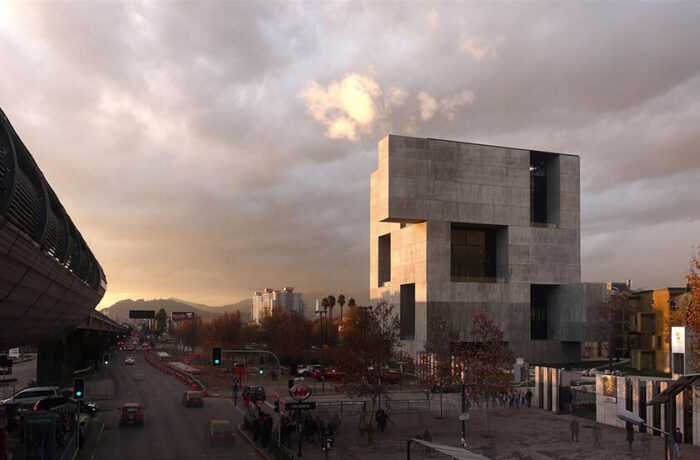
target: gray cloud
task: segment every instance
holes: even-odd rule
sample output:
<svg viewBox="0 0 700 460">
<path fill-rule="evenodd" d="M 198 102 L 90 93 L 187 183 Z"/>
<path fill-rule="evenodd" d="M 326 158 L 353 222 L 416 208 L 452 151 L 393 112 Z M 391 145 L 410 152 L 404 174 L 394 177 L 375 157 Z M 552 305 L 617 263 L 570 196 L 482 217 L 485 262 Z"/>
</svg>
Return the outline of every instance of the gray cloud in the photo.
<svg viewBox="0 0 700 460">
<path fill-rule="evenodd" d="M 25 3 L 0 6 L 0 52 L 9 64 L 0 75 L 0 103 L 106 270 L 112 296 L 175 296 L 219 304 L 247 296 L 249 288 L 289 283 L 306 290 L 331 289 L 363 290 L 367 287 L 369 174 L 376 166 L 376 141 L 389 133 L 462 140 L 580 154 L 582 169 L 582 259 L 584 280 L 633 279 L 647 286 L 681 283 L 692 245 L 698 243 L 700 84 L 700 7 L 694 4 L 560 3 L 289 3 L 255 2 L 158 3 Z M 371 97 L 376 110 L 370 122 L 358 126 L 353 140 L 330 136 L 328 123 L 352 108 L 336 99 L 322 118 L 311 117 L 303 92 L 312 82 L 325 91 L 354 74 L 377 86 Z M 436 101 L 430 117 L 421 117 L 425 96 Z"/>
</svg>

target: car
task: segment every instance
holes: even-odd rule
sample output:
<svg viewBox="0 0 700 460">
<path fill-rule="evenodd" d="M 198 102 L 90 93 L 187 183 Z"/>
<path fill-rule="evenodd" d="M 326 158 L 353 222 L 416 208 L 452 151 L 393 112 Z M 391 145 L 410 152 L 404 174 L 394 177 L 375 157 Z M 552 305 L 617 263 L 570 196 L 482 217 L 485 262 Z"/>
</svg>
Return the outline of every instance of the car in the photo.
<svg viewBox="0 0 700 460">
<path fill-rule="evenodd" d="M 57 386 L 46 386 L 42 387 L 34 387 L 25 389 L 19 392 L 12 397 L 2 401 L 2 404 L 11 404 L 15 403 L 23 407 L 33 407 L 38 401 L 47 397 L 58 397 L 59 395 Z"/>
<path fill-rule="evenodd" d="M 124 365 L 134 365 L 135 363 L 135 359 L 132 357 L 126 357 L 128 358 L 124 359 Z"/>
<path fill-rule="evenodd" d="M 214 420 L 210 420 L 206 426 L 207 430 L 207 435 L 209 439 L 210 443 L 219 442 L 234 442 L 236 438 L 235 431 L 233 425 L 229 420 L 223 419 L 218 419 Z"/>
<path fill-rule="evenodd" d="M 203 396 L 201 391 L 187 391 L 183 393 L 182 402 L 183 406 L 188 407 L 203 407 L 204 403 Z"/>
<path fill-rule="evenodd" d="M 76 401 L 70 398 L 63 396 L 50 396 L 52 397 L 47 397 L 40 400 L 34 405 L 33 410 L 36 411 L 42 411 L 51 410 L 60 406 L 70 404 L 75 408 Z"/>
<path fill-rule="evenodd" d="M 339 371 L 333 368 L 327 367 L 328 368 L 315 369 L 311 375 L 317 380 L 332 380 L 339 381 L 345 377 L 345 372 Z"/>
<path fill-rule="evenodd" d="M 242 393 L 242 398 L 246 403 L 251 402 L 255 402 L 259 400 L 266 401 L 266 394 L 264 388 L 260 386 L 247 386 Z"/>
<path fill-rule="evenodd" d="M 321 370 L 323 367 L 319 365 L 305 365 L 307 366 L 302 366 L 297 369 L 297 374 L 301 376 L 311 376 L 314 370 L 319 369 L 317 370 Z"/>
<path fill-rule="evenodd" d="M 140 404 L 142 403 L 130 402 L 131 403 L 126 403 L 121 407 L 119 409 L 120 413 L 119 418 L 119 426 L 122 427 L 128 425 L 135 425 L 141 427 L 144 425 L 144 413 L 145 407 Z"/>
</svg>

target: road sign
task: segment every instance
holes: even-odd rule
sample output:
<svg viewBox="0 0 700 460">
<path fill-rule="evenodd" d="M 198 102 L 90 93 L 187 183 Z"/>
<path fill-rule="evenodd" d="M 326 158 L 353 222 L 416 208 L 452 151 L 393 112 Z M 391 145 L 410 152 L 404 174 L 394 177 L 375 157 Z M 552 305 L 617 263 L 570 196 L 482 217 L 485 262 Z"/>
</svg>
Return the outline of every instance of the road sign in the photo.
<svg viewBox="0 0 700 460">
<path fill-rule="evenodd" d="M 16 383 L 18 379 L 16 378 L 4 378 L 0 380 L 0 386 L 12 384 L 16 384 Z"/>
<path fill-rule="evenodd" d="M 240 380 L 240 379 L 236 377 L 237 378 L 234 378 L 232 382 L 234 386 L 235 385 L 239 385 L 241 381 Z"/>
<path fill-rule="evenodd" d="M 264 402 L 263 400 L 257 400 L 256 402 L 256 406 L 259 408 L 261 408 L 263 406 Z"/>
<path fill-rule="evenodd" d="M 469 420 L 469 414 L 467 413 L 461 413 L 458 418 L 460 421 L 464 421 Z"/>
<path fill-rule="evenodd" d="M 33 426 L 40 425 L 53 425 L 55 422 L 55 418 L 52 416 L 36 416 L 34 417 L 29 417 L 25 418 L 25 425 L 29 425 Z"/>
<path fill-rule="evenodd" d="M 316 408 L 316 402 L 288 402 L 285 406 L 286 411 L 287 410 L 315 410 Z"/>
<path fill-rule="evenodd" d="M 301 384 L 295 384 L 289 391 L 289 393 L 292 398 L 299 402 L 303 401 L 311 396 L 311 391 L 309 387 L 305 385 Z"/>
</svg>

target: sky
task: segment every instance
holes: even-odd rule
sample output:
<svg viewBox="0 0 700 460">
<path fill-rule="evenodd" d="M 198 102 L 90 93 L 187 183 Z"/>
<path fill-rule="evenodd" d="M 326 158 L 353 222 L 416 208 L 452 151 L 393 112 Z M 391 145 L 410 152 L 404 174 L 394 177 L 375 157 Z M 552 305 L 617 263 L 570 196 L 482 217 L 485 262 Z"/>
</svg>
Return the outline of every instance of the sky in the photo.
<svg viewBox="0 0 700 460">
<path fill-rule="evenodd" d="M 294 286 L 299 290 L 360 293 L 369 287 L 369 174 L 377 167 L 377 142 L 388 134 L 438 138 L 576 154 L 581 158 L 582 281 L 632 280 L 635 288 L 683 285 L 695 245 L 700 244 L 700 3 L 516 2 L 325 2 L 0 2 L 0 104 L 105 271 L 109 285 L 100 308 L 122 299 L 176 297 L 217 306 L 248 298 L 255 288 Z"/>
</svg>

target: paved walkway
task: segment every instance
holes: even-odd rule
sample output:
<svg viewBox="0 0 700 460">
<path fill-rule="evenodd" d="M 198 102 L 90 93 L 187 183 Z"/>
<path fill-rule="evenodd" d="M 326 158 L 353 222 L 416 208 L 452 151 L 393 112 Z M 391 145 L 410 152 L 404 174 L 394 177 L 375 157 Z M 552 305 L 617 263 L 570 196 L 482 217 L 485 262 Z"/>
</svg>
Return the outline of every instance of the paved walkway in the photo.
<svg viewBox="0 0 700 460">
<path fill-rule="evenodd" d="M 661 438 L 644 434 L 636 433 L 631 452 L 629 452 L 624 429 L 601 425 L 602 435 L 600 449 L 593 448 L 593 422 L 585 419 L 579 419 L 581 427 L 579 442 L 571 442 L 568 428 L 571 416 L 558 415 L 539 409 L 489 409 L 490 436 L 486 436 L 484 409 L 475 408 L 470 411 L 470 420 L 467 424 L 468 449 L 493 459 L 530 459 L 534 460 L 555 459 L 592 459 L 603 458 L 607 460 L 638 458 L 663 458 L 663 442 Z M 358 418 L 356 414 L 342 417 L 341 429 L 335 443 L 335 449 L 328 457 L 332 459 L 406 459 L 406 442 L 409 437 L 423 434 L 426 427 L 430 430 L 434 441 L 454 446 L 459 444 L 461 426 L 457 411 L 449 409 L 440 420 L 436 411 L 425 413 L 394 413 L 386 433 L 378 434 L 379 447 L 363 448 L 358 445 Z M 309 444 L 304 442 L 302 446 L 305 459 L 325 459 L 325 454 L 318 443 Z M 685 444 L 682 448 L 683 458 L 700 459 L 700 448 Z M 641 437 L 649 438 L 649 453 L 645 454 L 642 448 Z M 421 459 L 426 457 L 416 452 L 412 452 L 411 458 Z M 296 441 L 292 447 L 296 453 Z"/>
</svg>

